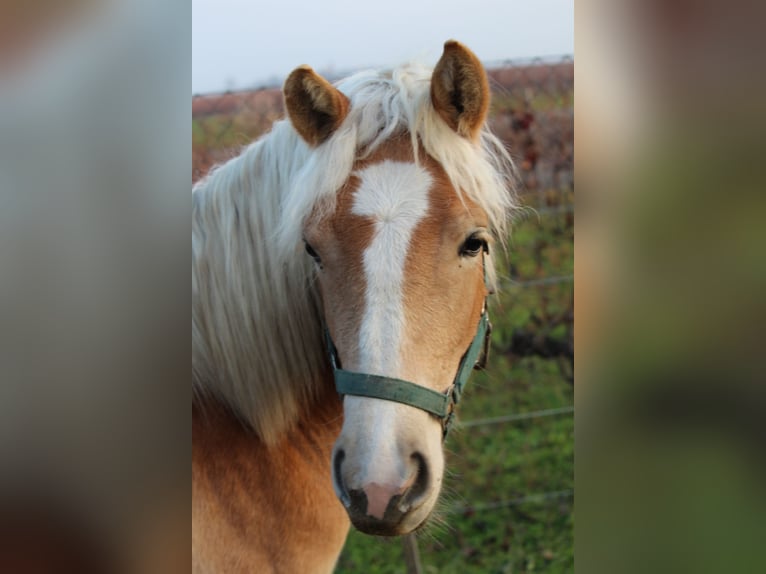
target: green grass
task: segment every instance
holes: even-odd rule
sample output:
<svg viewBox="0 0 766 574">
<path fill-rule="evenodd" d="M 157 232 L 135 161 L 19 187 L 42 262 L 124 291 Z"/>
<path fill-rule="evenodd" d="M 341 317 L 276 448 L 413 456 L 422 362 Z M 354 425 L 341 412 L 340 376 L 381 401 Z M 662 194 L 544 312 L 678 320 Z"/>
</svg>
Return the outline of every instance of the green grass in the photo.
<svg viewBox="0 0 766 574">
<path fill-rule="evenodd" d="M 574 103 L 574 90 L 563 92 L 559 91 L 547 93 L 548 92 L 535 91 L 531 94 L 515 91 L 512 92 L 504 88 L 500 87 L 493 92 L 492 101 L 492 110 L 497 113 L 508 109 L 519 110 L 529 110 L 535 112 L 544 112 L 571 108 Z"/>
<path fill-rule="evenodd" d="M 566 495 L 545 500 L 533 500 L 493 509 L 481 509 L 483 505 L 549 492 L 570 491 L 574 489 L 574 421 L 572 413 L 534 419 L 453 430 L 446 443 L 448 472 L 437 521 L 418 534 L 421 562 L 426 573 L 454 574 L 525 573 L 568 573 L 573 571 L 573 496 Z M 514 226 L 508 259 L 501 262 L 501 275 L 511 276 L 517 285 L 505 286 L 492 306 L 493 348 L 488 369 L 472 377 L 460 406 L 460 419 L 465 421 L 574 405 L 573 385 L 565 378 L 558 359 L 514 357 L 507 351 L 512 334 L 522 329 L 542 337 L 571 338 L 572 320 L 563 318 L 573 310 L 573 284 L 568 282 L 538 287 L 521 287 L 520 282 L 543 277 L 572 275 L 573 271 L 573 229 L 571 213 L 527 216 Z M 336 569 L 337 573 L 392 574 L 406 572 L 401 540 L 366 536 L 352 529 Z M 556 194 L 558 204 L 573 204 L 572 194 Z"/>
<path fill-rule="evenodd" d="M 213 149 L 224 149 L 241 147 L 260 136 L 264 129 L 255 123 L 250 121 L 248 116 L 242 115 L 215 114 L 196 118 L 192 118 L 192 145 Z"/>
</svg>

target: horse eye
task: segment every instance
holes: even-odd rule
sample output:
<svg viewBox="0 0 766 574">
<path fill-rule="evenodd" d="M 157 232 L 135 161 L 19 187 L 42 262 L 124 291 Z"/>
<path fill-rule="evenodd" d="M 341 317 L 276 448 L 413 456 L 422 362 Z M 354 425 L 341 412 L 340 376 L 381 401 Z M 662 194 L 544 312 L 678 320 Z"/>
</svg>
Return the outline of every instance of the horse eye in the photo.
<svg viewBox="0 0 766 574">
<path fill-rule="evenodd" d="M 460 255 L 463 256 L 474 257 L 483 251 L 488 252 L 488 247 L 487 242 L 478 235 L 471 235 L 463 244 L 460 249 Z"/>
<path fill-rule="evenodd" d="M 319 264 L 321 260 L 318 254 L 314 249 L 309 243 L 304 241 L 306 253 L 311 257 Z"/>
</svg>

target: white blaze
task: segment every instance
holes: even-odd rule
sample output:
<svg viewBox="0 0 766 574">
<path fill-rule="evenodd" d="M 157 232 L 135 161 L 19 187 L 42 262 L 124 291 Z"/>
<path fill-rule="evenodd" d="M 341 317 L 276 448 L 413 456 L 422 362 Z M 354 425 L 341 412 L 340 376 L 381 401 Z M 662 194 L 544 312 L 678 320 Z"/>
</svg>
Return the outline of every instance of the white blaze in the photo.
<svg viewBox="0 0 766 574">
<path fill-rule="evenodd" d="M 429 190 L 432 184 L 432 177 L 426 169 L 413 163 L 385 161 L 354 173 L 361 181 L 354 198 L 353 213 L 362 216 L 373 217 L 376 229 L 371 243 L 364 253 L 364 266 L 366 278 L 365 310 L 360 331 L 360 371 L 375 374 L 398 377 L 400 366 L 400 344 L 405 323 L 403 295 L 404 268 L 413 231 L 429 209 Z"/>
<path fill-rule="evenodd" d="M 401 342 L 405 333 L 404 282 L 405 267 L 416 226 L 425 218 L 429 208 L 429 191 L 434 181 L 427 170 L 412 163 L 385 161 L 354 173 L 360 180 L 352 208 L 353 214 L 371 218 L 375 226 L 372 241 L 363 254 L 363 263 L 366 280 L 365 307 L 359 332 L 359 363 L 354 369 L 366 373 L 402 378 Z M 346 489 L 366 489 L 368 495 L 381 489 L 395 491 L 414 479 L 415 470 L 409 444 L 417 444 L 417 450 L 430 461 L 436 487 L 431 494 L 436 495 L 443 467 L 440 434 L 436 420 L 416 408 L 383 399 L 345 395 L 344 400 L 344 424 L 338 444 L 346 454 L 343 480 Z M 368 507 L 368 513 L 380 517 L 385 501 L 378 501 Z M 432 430 L 427 436 L 410 434 L 413 429 L 421 429 L 424 424 L 430 424 Z"/>
</svg>

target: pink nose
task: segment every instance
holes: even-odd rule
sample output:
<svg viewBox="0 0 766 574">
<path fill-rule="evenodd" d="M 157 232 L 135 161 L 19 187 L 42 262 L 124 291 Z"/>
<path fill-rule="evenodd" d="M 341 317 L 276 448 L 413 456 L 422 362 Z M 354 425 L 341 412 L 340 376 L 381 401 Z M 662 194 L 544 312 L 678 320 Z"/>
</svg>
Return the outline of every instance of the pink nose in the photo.
<svg viewBox="0 0 766 574">
<path fill-rule="evenodd" d="M 383 485 L 373 482 L 366 485 L 363 489 L 367 499 L 367 515 L 377 519 L 382 520 L 389 504 L 393 497 L 399 495 L 403 495 L 410 487 L 414 481 L 414 476 L 401 486 L 383 484 Z"/>
<path fill-rule="evenodd" d="M 338 449 L 333 456 L 333 475 L 338 495 L 355 527 L 363 532 L 376 535 L 391 536 L 403 533 L 399 526 L 410 512 L 424 503 L 431 488 L 430 472 L 424 457 L 418 452 L 411 455 L 411 467 L 405 480 L 393 473 L 378 473 L 389 475 L 385 478 L 380 477 L 378 482 L 362 480 L 357 488 L 348 488 L 343 472 L 345 453 L 342 449 Z"/>
</svg>

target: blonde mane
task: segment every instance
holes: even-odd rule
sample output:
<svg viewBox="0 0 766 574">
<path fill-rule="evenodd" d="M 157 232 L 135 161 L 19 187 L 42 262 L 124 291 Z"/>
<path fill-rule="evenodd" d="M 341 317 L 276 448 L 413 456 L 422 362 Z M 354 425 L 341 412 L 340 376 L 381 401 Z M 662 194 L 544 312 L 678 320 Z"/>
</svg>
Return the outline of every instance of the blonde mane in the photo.
<svg viewBox="0 0 766 574">
<path fill-rule="evenodd" d="M 245 149 L 242 154 L 214 170 L 193 188 L 192 261 L 192 384 L 195 397 L 215 397 L 248 423 L 263 440 L 272 445 L 316 398 L 328 374 L 319 300 L 313 286 L 313 266 L 302 251 L 302 229 L 305 218 L 315 210 L 328 213 L 334 209 L 336 192 L 348 178 L 356 160 L 371 153 L 393 135 L 409 132 L 416 157 L 420 148 L 442 165 L 455 188 L 482 207 L 487 213 L 493 235 L 502 242 L 506 236 L 508 216 L 516 206 L 513 192 L 514 168 L 503 144 L 484 127 L 478 144 L 459 136 L 435 113 L 430 98 L 431 69 L 409 64 L 392 72 L 362 72 L 336 84 L 351 101 L 349 116 L 327 142 L 313 149 L 308 147 L 286 120 L 275 123 L 271 132 Z"/>
</svg>

